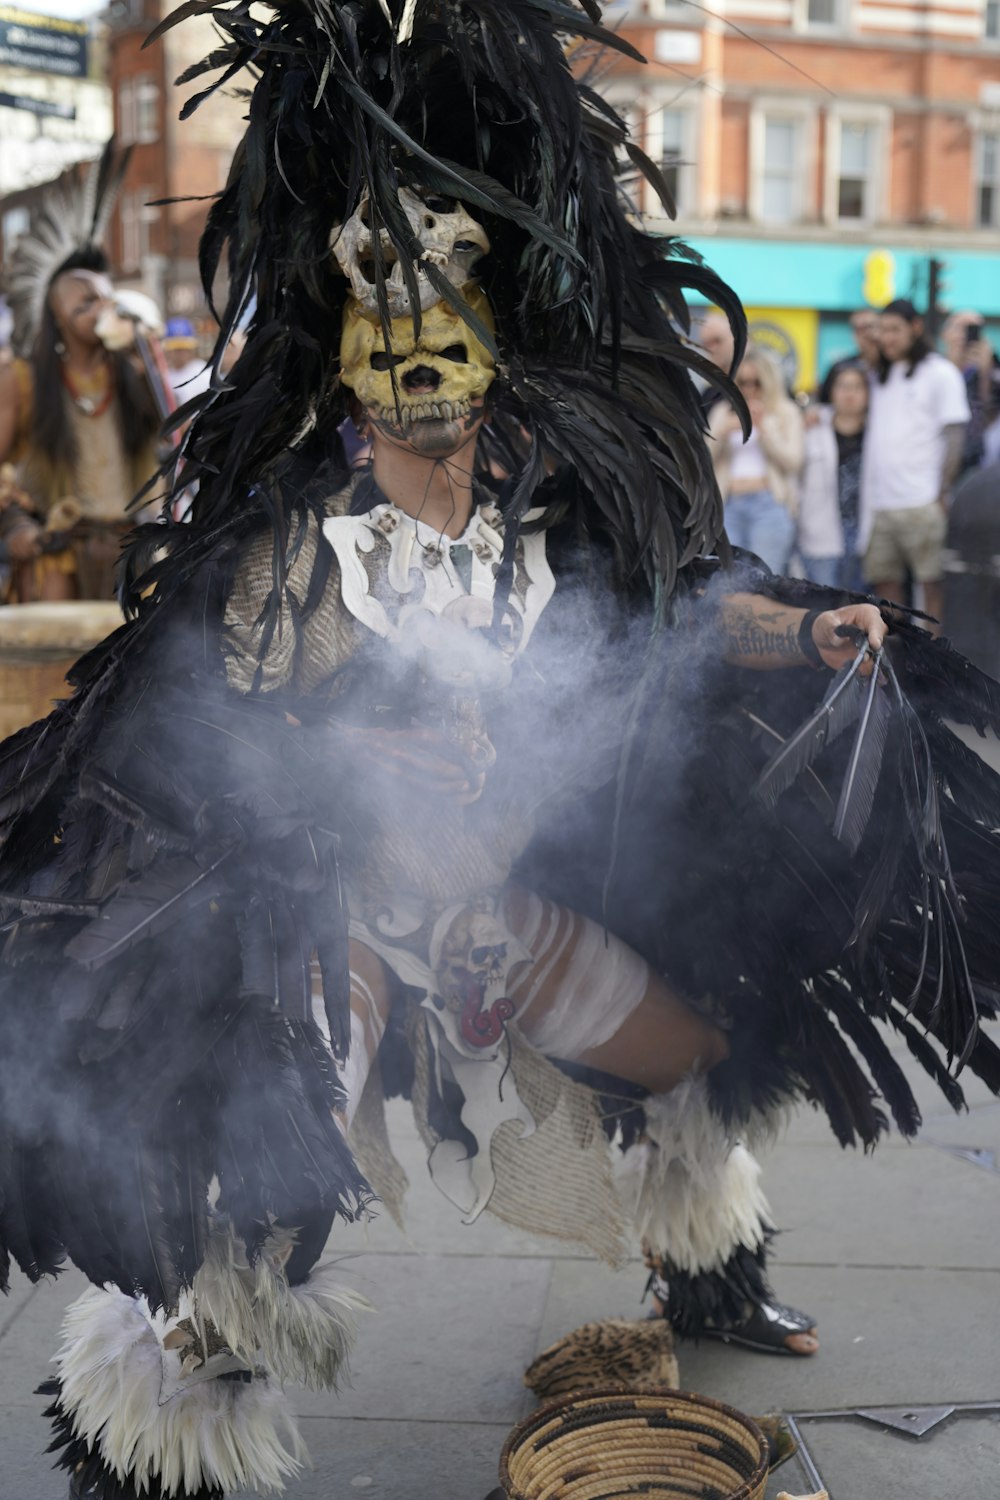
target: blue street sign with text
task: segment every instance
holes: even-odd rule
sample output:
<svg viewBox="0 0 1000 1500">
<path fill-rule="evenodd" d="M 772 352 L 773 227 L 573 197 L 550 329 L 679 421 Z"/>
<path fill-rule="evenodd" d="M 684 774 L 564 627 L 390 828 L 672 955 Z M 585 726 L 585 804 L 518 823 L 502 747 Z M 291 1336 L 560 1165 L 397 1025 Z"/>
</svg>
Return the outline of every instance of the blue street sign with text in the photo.
<svg viewBox="0 0 1000 1500">
<path fill-rule="evenodd" d="M 86 76 L 88 63 L 88 28 L 86 22 L 64 20 L 21 10 L 15 7 L 0 5 L 0 66 L 16 67 L 30 71 L 77 78 Z"/>
<path fill-rule="evenodd" d="M 76 109 L 73 105 L 8 93 L 0 91 L 0 107 L 24 110 L 40 116 L 53 117 L 68 120 L 76 120 Z"/>
</svg>

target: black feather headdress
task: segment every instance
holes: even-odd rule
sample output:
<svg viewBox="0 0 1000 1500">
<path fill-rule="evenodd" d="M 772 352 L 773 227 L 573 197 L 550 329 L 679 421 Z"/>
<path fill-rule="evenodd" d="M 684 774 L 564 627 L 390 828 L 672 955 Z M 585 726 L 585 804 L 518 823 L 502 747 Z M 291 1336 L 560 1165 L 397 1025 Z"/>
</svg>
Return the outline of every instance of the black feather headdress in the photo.
<svg viewBox="0 0 1000 1500">
<path fill-rule="evenodd" d="M 201 272 L 210 293 L 223 266 L 228 280 L 212 390 L 181 417 L 197 416 L 183 449 L 186 483 L 196 474 L 201 484 L 192 531 L 174 534 L 173 545 L 187 552 L 236 510 L 254 507 L 275 525 L 278 582 L 287 531 L 272 495 L 290 450 L 329 445 L 347 409 L 337 361 L 346 283 L 331 252 L 331 232 L 364 203 L 373 234 L 384 232 L 410 289 L 420 270 L 462 315 L 472 318 L 463 298 L 428 258 L 400 203 L 403 188 L 459 200 L 486 227 L 492 248 L 478 275 L 497 318 L 498 373 L 490 421 L 519 435 L 520 475 L 506 496 L 510 519 L 524 515 L 547 462 L 572 469 L 614 548 L 622 575 L 667 601 L 683 564 L 719 545 L 722 512 L 705 445 L 691 370 L 718 384 L 726 380 L 688 341 L 684 287 L 695 288 L 728 310 L 740 355 L 745 331 L 736 297 L 689 251 L 673 239 L 646 234 L 629 208 L 626 173 L 660 174 L 629 141 L 626 125 L 574 66 L 574 47 L 600 45 L 636 56 L 627 42 L 601 26 L 599 6 L 585 0 L 290 0 L 261 15 L 245 0 L 191 0 L 171 13 L 153 37 L 193 14 L 212 15 L 221 45 L 179 81 L 208 80 L 183 108 L 185 113 L 245 70 L 256 76 L 244 135 L 225 188 L 210 212 L 201 250 Z M 227 380 L 218 371 L 223 348 L 253 307 L 246 348 Z M 126 574 L 126 594 L 133 592 L 147 552 L 140 540 Z M 376 293 L 383 327 L 389 325 L 383 267 L 375 266 Z"/>
</svg>

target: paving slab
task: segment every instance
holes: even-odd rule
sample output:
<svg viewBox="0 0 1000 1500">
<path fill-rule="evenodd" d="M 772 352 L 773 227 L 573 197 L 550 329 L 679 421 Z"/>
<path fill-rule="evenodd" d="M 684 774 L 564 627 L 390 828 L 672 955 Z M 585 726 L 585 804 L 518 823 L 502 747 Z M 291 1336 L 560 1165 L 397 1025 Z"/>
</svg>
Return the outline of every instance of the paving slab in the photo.
<svg viewBox="0 0 1000 1500">
<path fill-rule="evenodd" d="M 341 1417 L 391 1413 L 394 1418 L 468 1422 L 505 1420 L 512 1424 L 529 1407 L 521 1376 L 533 1357 L 549 1283 L 550 1263 L 543 1260 L 428 1257 L 372 1257 L 368 1268 L 374 1284 L 369 1290 L 361 1277 L 353 1281 L 378 1301 L 378 1315 L 364 1318 L 352 1367 L 353 1386 L 334 1398 L 326 1393 L 293 1393 L 293 1403 L 299 1412 Z"/>
<path fill-rule="evenodd" d="M 938 1147 L 957 1146 L 973 1147 L 992 1152 L 997 1166 L 1000 1171 L 1000 1101 L 993 1102 L 975 1107 L 957 1117 L 949 1112 L 930 1116 L 925 1119 L 920 1138 L 921 1144 L 932 1144 Z"/>
<path fill-rule="evenodd" d="M 782 1232 L 775 1245 L 779 1264 L 926 1266 L 997 1269 L 1000 1262 L 1000 1175 L 992 1175 L 965 1160 L 926 1145 L 869 1156 L 842 1150 L 837 1144 L 804 1148 L 790 1141 L 776 1148 L 765 1164 L 764 1186 Z"/>
<path fill-rule="evenodd" d="M 11 1269 L 9 1290 L 0 1300 L 0 1340 L 5 1333 L 24 1312 L 36 1288 L 14 1267 Z"/>
<path fill-rule="evenodd" d="M 681 1381 L 747 1410 L 811 1410 L 860 1405 L 931 1404 L 939 1401 L 1000 1399 L 1000 1361 L 995 1334 L 995 1302 L 1000 1293 L 1000 1273 L 785 1268 L 779 1284 L 782 1297 L 816 1316 L 822 1341 L 820 1353 L 809 1361 L 764 1356 L 710 1342 L 680 1346 Z"/>
<path fill-rule="evenodd" d="M 3 1480 L 0 1492 L 6 1500 L 65 1500 L 69 1484 L 63 1472 L 52 1470 L 52 1456 L 44 1453 L 51 1436 L 43 1415 L 44 1405 L 42 1399 L 35 1397 L 34 1402 L 35 1412 L 30 1416 L 22 1407 L 0 1404 L 0 1454 L 2 1458 Z"/>
<path fill-rule="evenodd" d="M 19 1273 L 12 1273 L 12 1284 L 16 1295 L 25 1293 L 20 1313 L 0 1329 L 0 1371 L 4 1372 L 0 1384 L 0 1405 L 39 1408 L 39 1399 L 32 1394 L 38 1383 L 52 1375 L 51 1361 L 57 1347 L 64 1308 L 88 1286 L 85 1276 L 71 1267 L 54 1281 L 43 1282 L 33 1288 Z"/>
<path fill-rule="evenodd" d="M 482 1500 L 496 1486 L 500 1453 L 508 1431 L 506 1424 L 430 1423 L 378 1420 L 336 1420 L 303 1422 L 304 1435 L 311 1454 L 312 1467 L 288 1492 L 289 1500 Z"/>
<path fill-rule="evenodd" d="M 1000 1293 L 1000 1272 L 943 1271 L 784 1267 L 777 1285 L 780 1297 L 816 1316 L 822 1341 L 821 1353 L 809 1360 L 762 1356 L 710 1340 L 678 1348 L 682 1387 L 707 1393 L 750 1412 L 779 1409 L 814 1410 L 845 1405 L 1000 1399 L 1000 1356 L 995 1335 L 995 1311 Z M 540 1349 L 586 1321 L 607 1316 L 636 1316 L 637 1284 L 594 1264 L 572 1262 L 556 1266 L 539 1334 Z"/>
<path fill-rule="evenodd" d="M 302 1423 L 313 1466 L 288 1491 L 289 1500 L 382 1500 L 482 1500 L 497 1483 L 499 1457 L 508 1429 L 506 1424 L 427 1423 L 377 1420 L 334 1420 L 307 1420 Z M 0 1449 L 4 1461 L 3 1500 L 64 1500 L 68 1483 L 62 1473 L 51 1470 L 51 1457 L 43 1452 L 49 1436 L 43 1419 L 26 1427 L 24 1412 L 0 1409 Z"/>
<path fill-rule="evenodd" d="M 803 1431 L 811 1453 L 829 1489 L 830 1500 L 952 1500 L 995 1500 L 1000 1490 L 1000 1417 L 959 1418 L 918 1441 L 862 1423 L 807 1422 Z"/>
</svg>

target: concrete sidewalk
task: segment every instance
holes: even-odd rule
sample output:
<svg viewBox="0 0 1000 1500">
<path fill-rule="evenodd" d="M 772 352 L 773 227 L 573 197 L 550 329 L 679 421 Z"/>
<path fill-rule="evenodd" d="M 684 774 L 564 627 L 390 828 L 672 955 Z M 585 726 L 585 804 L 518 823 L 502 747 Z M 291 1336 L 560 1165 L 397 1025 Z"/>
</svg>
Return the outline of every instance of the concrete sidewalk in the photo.
<svg viewBox="0 0 1000 1500">
<path fill-rule="evenodd" d="M 1000 1401 L 1000 1174 L 1000 1106 L 970 1079 L 970 1113 L 956 1118 L 922 1076 L 917 1081 L 926 1123 L 918 1144 L 891 1142 L 870 1158 L 839 1150 L 820 1116 L 804 1111 L 766 1166 L 766 1182 L 783 1234 L 778 1243 L 775 1283 L 780 1297 L 817 1315 L 824 1347 L 810 1362 L 760 1356 L 711 1344 L 680 1349 L 682 1386 L 717 1396 L 751 1412 L 781 1409 L 802 1413 L 867 1406 L 920 1406 Z M 293 1492 L 297 1500 L 339 1500 L 353 1490 L 379 1500 L 482 1500 L 496 1482 L 498 1456 L 508 1429 L 533 1405 L 520 1376 L 539 1348 L 592 1317 L 640 1315 L 641 1266 L 617 1274 L 590 1260 L 553 1254 L 553 1246 L 486 1220 L 465 1228 L 427 1181 L 423 1155 L 406 1110 L 394 1105 L 390 1124 L 411 1179 L 409 1236 L 403 1237 L 384 1216 L 363 1232 L 337 1233 L 333 1247 L 351 1255 L 342 1271 L 379 1306 L 363 1328 L 354 1363 L 354 1386 L 340 1396 L 296 1394 L 315 1467 Z M 811 1454 L 834 1500 L 996 1500 L 1000 1493 L 1000 1412 L 953 1419 L 920 1441 L 859 1422 L 806 1422 L 803 1428 Z M 83 1282 L 73 1271 L 55 1285 L 33 1289 L 20 1277 L 0 1313 L 0 1500 L 64 1500 L 65 1480 L 51 1472 L 43 1452 L 47 1436 L 34 1386 L 45 1376 L 63 1308 Z M 773 1481 L 767 1495 L 812 1488 L 793 1461 Z"/>
</svg>

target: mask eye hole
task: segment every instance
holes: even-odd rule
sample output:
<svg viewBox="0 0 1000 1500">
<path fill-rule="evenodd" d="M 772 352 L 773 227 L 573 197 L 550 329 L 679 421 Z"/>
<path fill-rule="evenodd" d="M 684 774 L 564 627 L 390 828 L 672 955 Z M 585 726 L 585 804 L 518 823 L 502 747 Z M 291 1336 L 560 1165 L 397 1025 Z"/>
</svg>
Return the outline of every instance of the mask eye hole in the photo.
<svg viewBox="0 0 1000 1500">
<path fill-rule="evenodd" d="M 440 351 L 440 357 L 458 363 L 463 363 L 467 362 L 468 358 L 466 346 L 461 343 L 455 343 Z"/>
<path fill-rule="evenodd" d="M 424 206 L 433 213 L 438 214 L 452 213 L 455 209 L 455 201 L 441 195 L 429 194 L 424 199 Z"/>
<path fill-rule="evenodd" d="M 374 370 L 381 372 L 387 371 L 395 365 L 400 363 L 406 356 L 399 355 L 394 356 L 385 351 L 375 351 L 370 356 L 370 367 Z"/>
</svg>

